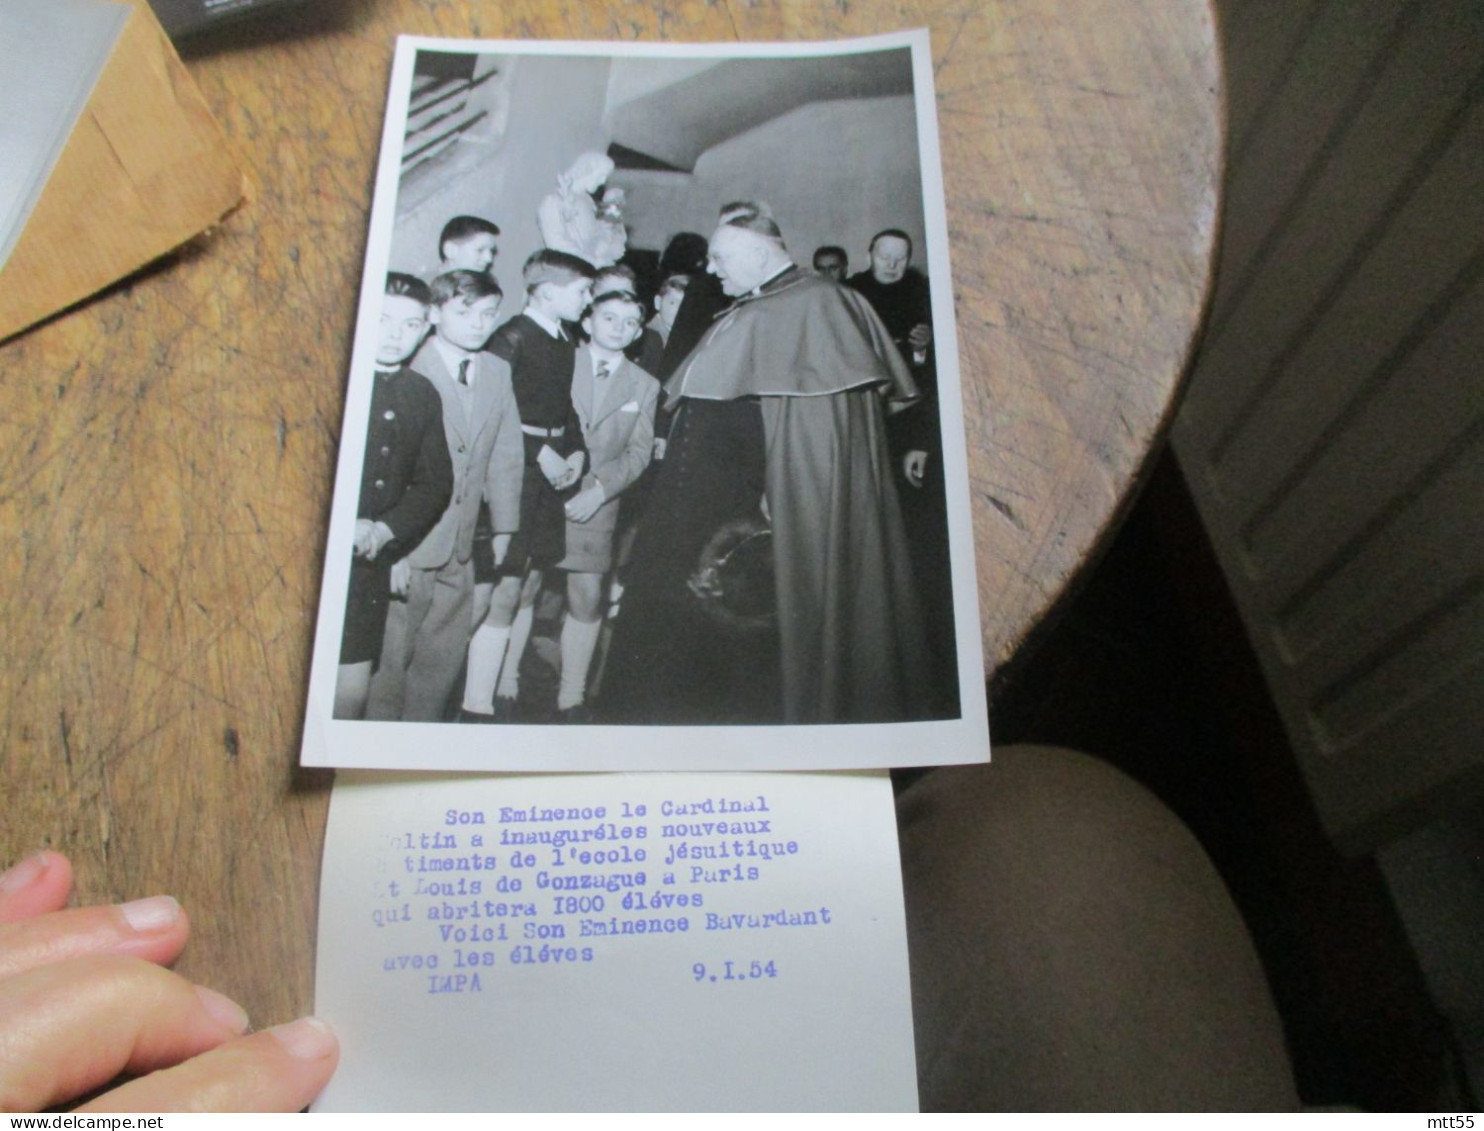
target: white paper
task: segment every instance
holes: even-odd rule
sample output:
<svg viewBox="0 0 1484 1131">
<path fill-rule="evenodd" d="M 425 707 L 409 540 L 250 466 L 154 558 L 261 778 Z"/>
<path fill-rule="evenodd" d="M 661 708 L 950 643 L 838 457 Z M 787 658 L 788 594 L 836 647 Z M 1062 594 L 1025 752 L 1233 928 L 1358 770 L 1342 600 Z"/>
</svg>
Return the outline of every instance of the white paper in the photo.
<svg viewBox="0 0 1484 1131">
<path fill-rule="evenodd" d="M 0 269 L 4 266 L 84 106 L 129 15 L 128 5 L 94 0 L 6 0 L 0 7 L 0 51 L 5 61 L 0 70 Z"/>
<path fill-rule="evenodd" d="M 315 1011 L 333 1024 L 343 1045 L 340 1068 L 314 1108 L 323 1111 L 589 1111 L 915 1110 L 917 1103 L 906 946 L 892 790 L 886 773 L 858 774 L 689 774 L 477 777 L 341 774 L 332 797 L 321 887 Z M 551 819 L 544 810 L 577 810 Z"/>
<path fill-rule="evenodd" d="M 761 770 L 840 769 L 987 761 L 989 741 L 956 335 L 930 48 L 925 30 L 834 43 L 670 44 L 399 39 L 391 78 L 333 502 L 311 674 L 302 763 L 311 766 L 457 771 Z M 631 106 L 699 75 L 709 86 L 736 92 L 741 132 L 798 120 L 798 112 L 863 99 L 862 106 L 877 107 L 873 75 L 890 68 L 904 81 L 891 137 L 912 137 L 894 172 L 878 168 L 879 143 L 864 146 L 860 196 L 831 204 L 840 224 L 866 225 L 852 242 L 852 269 L 863 268 L 868 233 L 899 223 L 921 230 L 916 255 L 930 282 L 949 537 L 936 559 L 950 562 L 953 634 L 928 641 L 935 657 L 949 657 L 958 705 L 926 721 L 813 725 L 550 725 L 526 722 L 495 727 L 334 717 L 338 659 L 351 567 L 359 479 L 365 455 L 378 322 L 388 270 L 428 276 L 440 270 L 431 234 L 450 211 L 482 212 L 502 227 L 495 269 L 507 296 L 500 321 L 518 313 L 523 288 L 519 265 L 534 245 L 536 205 L 510 186 L 563 170 L 581 148 L 602 149 L 616 138 Z M 418 54 L 477 59 L 472 72 L 497 76 L 481 87 L 488 105 L 471 128 L 472 139 L 442 159 L 403 171 Z M 815 137 L 761 170 L 756 194 L 765 200 L 789 187 L 797 200 L 804 188 L 839 165 L 839 138 L 817 128 Z M 646 199 L 703 201 L 714 226 L 717 203 L 736 199 L 736 179 L 710 185 L 696 172 L 629 173 L 627 208 L 641 222 Z M 839 228 L 819 223 L 817 231 L 779 214 L 794 259 L 807 266 L 813 244 Z M 809 85 L 823 69 L 841 80 L 794 107 L 788 91 Z M 467 188 L 457 206 L 434 195 L 461 175 Z M 655 207 L 670 230 L 702 224 Z M 519 83 L 539 73 L 546 95 L 521 95 Z M 692 141 L 664 135 L 663 114 L 654 117 L 655 145 Z M 858 142 L 880 126 L 873 117 L 855 132 Z"/>
</svg>

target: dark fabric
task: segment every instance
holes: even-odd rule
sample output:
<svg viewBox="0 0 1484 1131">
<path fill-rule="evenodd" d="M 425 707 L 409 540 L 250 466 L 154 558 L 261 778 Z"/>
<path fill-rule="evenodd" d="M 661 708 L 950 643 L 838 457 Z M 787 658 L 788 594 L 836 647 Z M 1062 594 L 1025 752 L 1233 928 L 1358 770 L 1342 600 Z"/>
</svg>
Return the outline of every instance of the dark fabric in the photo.
<svg viewBox="0 0 1484 1131">
<path fill-rule="evenodd" d="M 756 400 L 686 401 L 677 415 L 661 472 L 655 477 L 647 510 L 625 573 L 625 589 L 606 666 L 602 696 L 595 713 L 601 722 L 642 724 L 704 724 L 781 722 L 779 650 L 776 630 L 728 631 L 707 615 L 687 584 L 698 568 L 704 547 L 726 523 L 757 518 L 764 489 L 763 425 Z"/>
<path fill-rule="evenodd" d="M 707 272 L 702 271 L 691 276 L 685 295 L 678 309 L 658 367 L 649 371 L 663 383 L 675 372 L 709 329 L 716 315 L 730 304 L 721 287 L 719 281 Z"/>
<path fill-rule="evenodd" d="M 523 576 L 528 569 L 545 569 L 554 566 L 565 553 L 565 500 L 575 494 L 575 487 L 558 493 L 545 478 L 534 463 L 528 463 L 521 485 L 521 528 L 513 535 L 505 560 L 493 570 L 495 579 L 505 576 Z"/>
<path fill-rule="evenodd" d="M 346 612 L 342 634 L 339 664 L 349 664 L 377 661 L 381 653 L 390 597 L 390 572 L 393 559 L 382 553 L 374 562 L 359 558 L 353 559 L 350 573 Z"/>
<path fill-rule="evenodd" d="M 910 367 L 922 395 L 917 404 L 889 419 L 889 433 L 895 454 L 900 456 L 913 449 L 937 453 L 941 451 L 936 366 L 931 347 L 924 363 L 918 366 L 912 362 L 913 351 L 907 337 L 915 326 L 932 323 L 930 290 L 926 278 L 910 268 L 900 281 L 890 285 L 879 283 L 869 271 L 851 276 L 847 284 L 866 298 L 883 322 L 904 360 Z"/>
<path fill-rule="evenodd" d="M 537 454 L 545 445 L 564 458 L 583 448 L 580 424 L 571 403 L 571 378 L 576 350 L 571 341 L 553 338 L 534 320 L 522 313 L 498 328 L 489 345 L 490 351 L 510 364 L 513 387 L 522 425 L 546 429 L 565 428 L 561 437 L 523 436 L 525 462 L 521 489 L 520 524 L 505 560 L 496 572 L 505 576 L 520 576 L 529 568 L 548 568 L 560 560 L 565 551 L 565 500 L 576 493 L 576 486 L 560 492 L 551 486 L 537 464 Z"/>
<path fill-rule="evenodd" d="M 930 288 L 925 277 L 910 268 L 898 283 L 882 284 L 868 271 L 850 277 L 848 284 L 862 294 L 881 318 L 911 371 L 922 395 L 918 402 L 887 418 L 889 447 L 928 638 L 932 669 L 933 715 L 943 717 L 958 714 L 955 638 L 936 360 L 930 346 L 924 364 L 912 364 L 913 351 L 907 337 L 916 325 L 932 324 Z M 905 456 L 914 450 L 927 453 L 923 485 L 910 484 L 903 471 Z"/>
<path fill-rule="evenodd" d="M 954 623 L 942 439 L 937 394 L 936 367 L 931 352 L 926 365 L 913 369 L 924 392 L 923 400 L 888 420 L 888 435 L 904 521 L 933 662 L 933 691 L 934 715 L 942 717 L 958 715 L 959 706 L 956 673 L 956 631 Z M 911 450 L 927 453 L 922 486 L 915 486 L 907 480 L 903 468 L 904 459 Z"/>
<path fill-rule="evenodd" d="M 907 398 L 915 391 L 880 322 L 859 294 L 794 268 L 723 313 L 670 383 L 680 406 L 644 521 L 626 577 L 648 600 L 654 572 L 668 568 L 664 603 L 647 604 L 630 629 L 653 638 L 655 649 L 634 648 L 622 662 L 651 663 L 659 674 L 648 698 L 683 714 L 685 696 L 705 696 L 707 678 L 735 689 L 739 664 L 767 672 L 752 688 L 777 687 L 775 701 L 754 700 L 755 715 L 733 721 L 813 723 L 919 719 L 929 714 L 928 661 L 883 425 L 884 392 Z M 756 638 L 745 653 L 677 595 L 699 552 L 723 522 L 755 512 L 755 476 L 760 462 L 771 516 L 773 573 L 778 614 L 774 656 L 761 659 Z M 721 430 L 727 416 L 705 408 L 733 405 L 735 436 Z M 615 643 L 633 609 L 626 594 Z M 756 417 L 740 410 L 757 400 Z"/>
<path fill-rule="evenodd" d="M 957 680 L 956 641 L 943 462 L 940 448 L 929 452 L 923 486 L 914 488 L 901 473 L 901 456 L 896 458 L 898 493 L 929 649 L 931 665 L 931 697 L 933 717 L 956 717 L 960 711 Z"/>
<path fill-rule="evenodd" d="M 1086 755 L 1051 747 L 996 746 L 992 764 L 938 768 L 919 777 L 901 793 L 897 804 L 921 1106 L 924 1111 L 1296 1111 L 1299 1104 L 1279 1017 L 1255 947 L 1231 894 L 1193 835 L 1152 794 L 1111 767 Z M 1201 758 L 1201 750 L 1160 751 L 1171 759 Z"/>
<path fill-rule="evenodd" d="M 453 472 L 443 428 L 441 399 L 431 382 L 405 365 L 394 372 L 377 372 L 373 386 L 357 517 L 383 522 L 392 530 L 395 538 L 384 546 L 374 561 L 353 557 L 339 662 L 346 664 L 373 661 L 380 655 L 389 598 L 389 574 L 392 563 L 409 552 L 436 523 L 447 505 L 453 486 Z"/>
<path fill-rule="evenodd" d="M 442 403 L 435 388 L 425 377 L 404 366 L 392 373 L 376 373 L 370 410 L 357 516 L 385 523 L 396 537 L 381 552 L 403 556 L 434 526 L 450 499 L 454 474 L 442 426 Z"/>
<path fill-rule="evenodd" d="M 639 338 L 626 350 L 626 356 L 647 373 L 653 375 L 662 363 L 665 347 L 665 340 L 657 329 L 651 325 L 646 327 Z"/>
<path fill-rule="evenodd" d="M 921 324 L 932 325 L 930 288 L 926 278 L 910 267 L 899 282 L 885 285 L 877 281 L 869 270 L 850 276 L 846 284 L 865 297 L 887 327 L 889 333 L 906 360 L 910 361 L 912 351 L 907 339 L 912 327 Z"/>
<path fill-rule="evenodd" d="M 917 388 L 879 318 L 857 292 L 793 266 L 764 285 L 760 293 L 743 296 L 715 320 L 701 342 L 666 384 L 667 404 L 680 398 L 731 399 L 741 396 L 820 396 L 865 386 L 884 389 L 893 403 L 904 404 L 917 399 Z"/>
<path fill-rule="evenodd" d="M 476 585 L 493 583 L 497 578 L 498 574 L 494 559 L 492 541 L 494 532 L 487 504 L 481 503 L 475 525 L 473 552 L 472 558 Z"/>
<path fill-rule="evenodd" d="M 922 395 L 919 401 L 888 419 L 888 430 L 894 451 L 901 454 L 915 449 L 935 453 L 942 451 L 935 357 L 930 351 L 926 364 L 912 367 L 912 373 Z"/>
<path fill-rule="evenodd" d="M 905 721 L 929 717 L 931 696 L 930 665 L 917 592 L 884 433 L 881 399 L 874 388 L 860 388 L 822 397 L 768 397 L 761 400 L 767 444 L 767 495 L 772 516 L 779 615 L 785 722 L 795 723 Z"/>
<path fill-rule="evenodd" d="M 552 337 L 529 316 L 522 313 L 501 326 L 490 340 L 488 349 L 511 366 L 511 380 L 522 425 L 549 429 L 565 427 L 568 431 L 560 438 L 548 439 L 526 436 L 531 459 L 544 442 L 563 457 L 581 448 L 581 437 L 571 402 L 571 377 L 576 348 L 571 341 Z"/>
</svg>

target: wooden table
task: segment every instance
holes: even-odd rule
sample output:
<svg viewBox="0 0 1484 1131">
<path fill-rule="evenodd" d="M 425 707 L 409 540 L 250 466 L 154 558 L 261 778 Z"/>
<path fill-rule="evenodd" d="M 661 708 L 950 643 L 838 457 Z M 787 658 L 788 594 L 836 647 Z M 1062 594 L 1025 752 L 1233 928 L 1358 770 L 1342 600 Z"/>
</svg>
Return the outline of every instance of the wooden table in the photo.
<svg viewBox="0 0 1484 1131">
<path fill-rule="evenodd" d="M 187 64 L 256 182 L 255 199 L 204 240 L 72 313 L 0 347 L 0 488 L 6 645 L 0 668 L 0 861 L 48 844 L 75 858 L 84 901 L 172 892 L 195 914 L 196 930 L 179 970 L 237 997 L 261 1026 L 310 1008 L 318 857 L 331 775 L 295 769 L 344 385 L 393 35 L 713 40 L 838 37 L 927 24 L 932 30 L 967 409 L 984 650 L 991 666 L 1010 658 L 1114 523 L 1169 416 L 1200 319 L 1212 263 L 1221 134 L 1213 18 L 1202 0 L 922 0 L 864 0 L 826 6 L 795 0 L 563 3 L 516 0 L 319 0 L 311 8 L 221 36 L 187 54 Z"/>
</svg>

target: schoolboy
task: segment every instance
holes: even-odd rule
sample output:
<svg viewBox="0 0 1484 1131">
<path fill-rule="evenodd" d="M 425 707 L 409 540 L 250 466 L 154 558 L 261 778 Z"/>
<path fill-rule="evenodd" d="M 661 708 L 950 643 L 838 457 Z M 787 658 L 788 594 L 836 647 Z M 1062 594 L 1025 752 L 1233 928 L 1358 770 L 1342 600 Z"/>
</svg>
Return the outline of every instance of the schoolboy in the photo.
<svg viewBox="0 0 1484 1131">
<path fill-rule="evenodd" d="M 690 282 L 689 276 L 682 274 L 672 274 L 664 280 L 655 296 L 653 303 L 655 314 L 649 321 L 641 336 L 639 350 L 634 360 L 647 372 L 654 375 L 661 362 L 676 316 L 683 301 Z"/>
<path fill-rule="evenodd" d="M 472 622 L 473 567 L 472 560 L 476 515 L 481 498 L 489 504 L 497 560 L 518 526 L 523 457 L 520 423 L 507 363 L 483 350 L 496 322 L 502 293 L 488 274 L 459 269 L 439 276 L 431 284 L 430 322 L 435 330 L 413 359 L 412 366 L 432 383 L 441 398 L 445 438 L 453 469 L 452 495 L 437 523 L 424 539 L 392 568 L 392 591 L 402 597 L 389 611 L 380 665 L 372 682 L 368 714 L 371 718 L 441 721 L 462 662 Z"/>
<path fill-rule="evenodd" d="M 848 256 L 844 248 L 834 245 L 825 245 L 816 249 L 812 258 L 812 266 L 816 272 L 836 282 L 845 283 L 848 273 Z"/>
<path fill-rule="evenodd" d="M 643 331 L 637 344 L 626 351 L 626 355 L 648 374 L 655 377 L 662 366 L 672 329 L 691 283 L 691 275 L 676 272 L 666 277 L 653 301 L 655 313 Z M 609 601 L 609 617 L 615 616 L 622 593 L 620 574 L 627 563 L 652 483 L 652 479 L 664 457 L 670 417 L 661 410 L 654 421 L 653 462 L 640 481 L 632 487 L 625 502 L 620 528 L 617 533 L 616 572 L 610 584 Z M 597 291 L 606 290 L 601 280 Z"/>
<path fill-rule="evenodd" d="M 625 264 L 619 263 L 598 269 L 594 278 L 593 295 L 616 291 L 628 291 L 637 294 L 639 289 L 637 275 L 633 268 Z"/>
<path fill-rule="evenodd" d="M 524 311 L 499 328 L 490 343 L 490 350 L 509 363 L 524 447 L 519 529 L 499 567 L 488 614 L 469 641 L 462 721 L 510 721 L 519 691 L 519 669 L 534 617 L 534 603 L 545 569 L 555 565 L 565 554 L 565 499 L 571 495 L 585 467 L 586 455 L 571 395 L 575 349 L 562 324 L 580 319 L 590 299 L 595 270 L 583 259 L 560 251 L 542 248 L 531 255 L 522 268 L 527 297 Z"/>
<path fill-rule="evenodd" d="M 439 238 L 440 272 L 462 269 L 493 275 L 493 266 L 497 253 L 497 238 L 501 231 L 493 222 L 479 216 L 462 215 L 453 217 L 444 227 Z M 474 544 L 475 591 L 473 621 L 480 623 L 487 614 L 496 574 L 492 550 L 493 531 L 486 504 L 481 503 L 477 517 Z"/>
<path fill-rule="evenodd" d="M 461 269 L 491 274 L 497 251 L 497 238 L 501 231 L 494 223 L 481 217 L 462 215 L 453 218 L 445 225 L 440 235 L 438 245 L 442 271 Z"/>
<path fill-rule="evenodd" d="M 333 717 L 359 720 L 365 713 L 373 667 L 381 652 L 390 598 L 392 563 L 416 546 L 438 520 L 452 495 L 453 473 L 442 422 L 442 404 L 434 385 L 407 365 L 426 336 L 431 294 L 426 284 L 412 276 L 395 272 L 387 274 L 379 331 L 345 617 Z"/>
<path fill-rule="evenodd" d="M 616 292 L 641 293 L 636 272 L 628 264 L 619 263 L 598 269 L 592 289 L 592 295 Z M 647 344 L 641 331 L 641 338 L 632 343 L 625 353 L 628 359 L 643 366 L 644 350 Z M 580 344 L 585 344 L 589 339 L 585 332 L 580 336 Z"/>
<path fill-rule="evenodd" d="M 458 269 L 470 270 L 493 276 L 493 265 L 497 252 L 498 226 L 483 217 L 460 215 L 452 218 L 444 225 L 438 241 L 440 273 Z M 475 624 L 483 620 L 488 610 L 496 569 L 492 553 L 492 529 L 487 506 L 481 504 L 477 518 L 474 545 L 475 590 L 473 620 Z"/>
<path fill-rule="evenodd" d="M 669 334 L 674 325 L 676 316 L 690 283 L 690 276 L 683 274 L 677 274 L 666 277 L 654 299 L 655 314 L 647 324 L 661 336 L 662 343 L 668 341 Z"/>
<path fill-rule="evenodd" d="M 581 325 L 591 341 L 576 353 L 572 382 L 572 399 L 592 466 L 576 495 L 566 501 L 566 554 L 556 567 L 567 572 L 567 609 L 560 636 L 561 672 L 557 703 L 559 722 L 585 722 L 584 703 L 588 676 L 600 632 L 602 580 L 614 565 L 614 545 L 620 510 L 620 494 L 636 482 L 649 464 L 653 448 L 655 411 L 660 388 L 658 381 L 626 358 L 624 350 L 639 337 L 643 324 L 643 306 L 631 291 L 609 291 L 595 298 Z"/>
</svg>

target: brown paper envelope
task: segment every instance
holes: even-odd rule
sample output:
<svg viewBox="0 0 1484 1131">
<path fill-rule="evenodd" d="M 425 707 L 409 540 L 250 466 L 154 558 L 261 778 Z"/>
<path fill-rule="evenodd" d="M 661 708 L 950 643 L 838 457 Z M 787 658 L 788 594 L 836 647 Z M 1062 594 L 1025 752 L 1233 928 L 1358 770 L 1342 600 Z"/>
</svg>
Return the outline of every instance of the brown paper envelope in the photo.
<svg viewBox="0 0 1484 1131">
<path fill-rule="evenodd" d="M 0 341 L 84 299 L 174 249 L 217 222 L 246 198 L 247 182 L 218 125 L 147 4 L 136 0 L 134 9 L 0 277 Z"/>
</svg>

